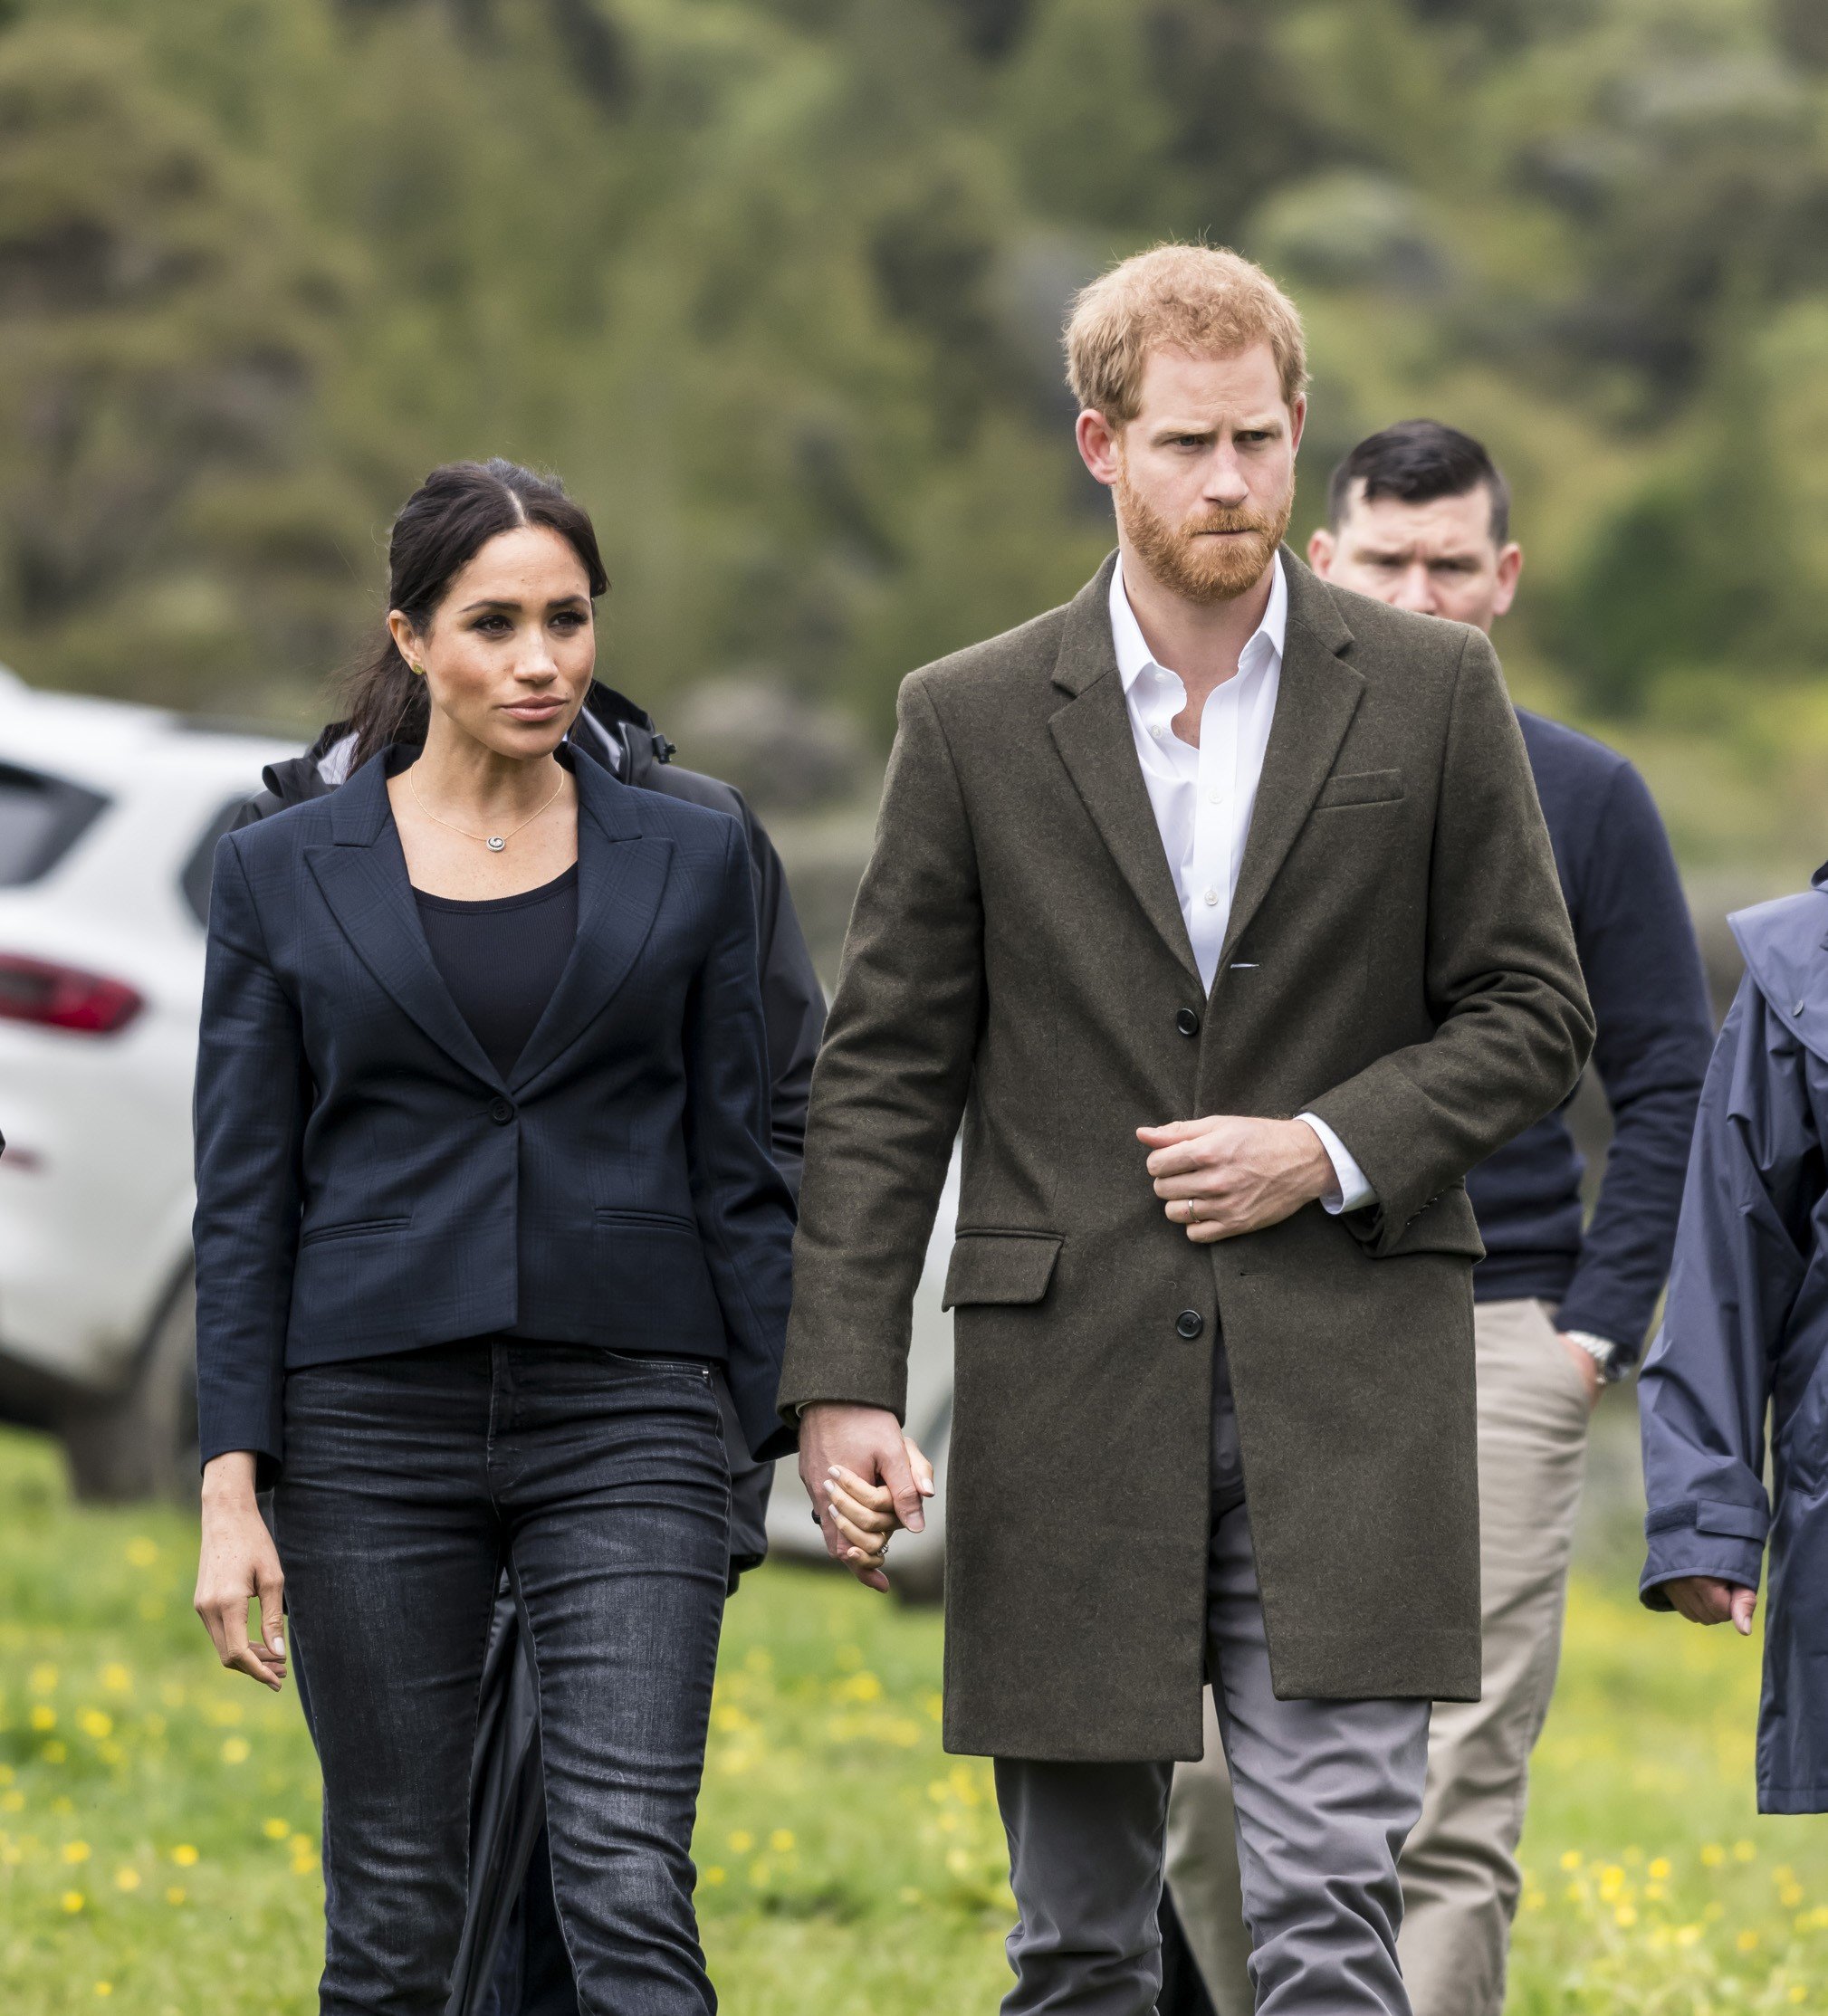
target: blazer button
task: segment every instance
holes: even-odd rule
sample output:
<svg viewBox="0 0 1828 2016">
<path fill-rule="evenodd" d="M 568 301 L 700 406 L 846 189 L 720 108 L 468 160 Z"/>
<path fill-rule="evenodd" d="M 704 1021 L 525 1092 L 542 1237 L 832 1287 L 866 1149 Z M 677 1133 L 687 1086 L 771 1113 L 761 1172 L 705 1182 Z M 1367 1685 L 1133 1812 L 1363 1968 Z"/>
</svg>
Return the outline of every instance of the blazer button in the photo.
<svg viewBox="0 0 1828 2016">
<path fill-rule="evenodd" d="M 515 1108 L 508 1099 L 497 1097 L 488 1107 L 489 1117 L 498 1124 L 506 1124 L 515 1118 Z"/>
<path fill-rule="evenodd" d="M 1179 1033 L 1187 1037 L 1195 1037 L 1200 1032 L 1201 1019 L 1197 1012 L 1191 1008 L 1183 1008 L 1176 1013 L 1175 1025 Z"/>
<path fill-rule="evenodd" d="M 1203 1333 L 1204 1320 L 1201 1313 L 1195 1310 L 1188 1309 L 1182 1312 L 1175 1320 L 1176 1333 L 1183 1339 L 1190 1341 L 1197 1340 Z"/>
</svg>

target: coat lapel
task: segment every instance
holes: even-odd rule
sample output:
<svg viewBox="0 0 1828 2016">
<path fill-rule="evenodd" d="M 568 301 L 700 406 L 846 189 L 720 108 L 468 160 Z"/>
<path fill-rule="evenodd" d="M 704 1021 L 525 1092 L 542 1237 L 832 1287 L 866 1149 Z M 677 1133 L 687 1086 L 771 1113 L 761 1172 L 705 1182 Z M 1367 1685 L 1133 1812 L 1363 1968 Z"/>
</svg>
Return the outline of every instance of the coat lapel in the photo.
<svg viewBox="0 0 1828 2016">
<path fill-rule="evenodd" d="M 330 803 L 333 844 L 306 848 L 307 863 L 339 926 L 376 979 L 431 1040 L 465 1069 L 489 1084 L 500 1086 L 502 1080 L 451 996 L 427 947 L 387 797 L 388 756 L 372 758 L 334 793 Z"/>
<path fill-rule="evenodd" d="M 563 1055 L 600 1015 L 628 977 L 652 931 L 665 887 L 673 852 L 671 840 L 645 834 L 636 815 L 636 788 L 621 783 L 598 763 L 587 760 L 572 765 L 579 793 L 579 915 L 576 939 L 557 986 L 510 1077 L 511 1089 L 521 1091 Z"/>
<path fill-rule="evenodd" d="M 1220 963 L 1221 974 L 1305 825 L 1332 768 L 1364 691 L 1364 678 L 1341 658 L 1354 640 L 1329 592 L 1286 548 L 1282 555 L 1289 597 L 1287 627 L 1275 713 Z"/>
<path fill-rule="evenodd" d="M 1057 749 L 1100 836 L 1134 894 L 1162 938 L 1197 983 L 1199 972 L 1160 832 L 1137 758 L 1108 617 L 1110 584 L 1116 561 L 1114 554 L 1068 607 L 1066 629 L 1053 674 L 1054 683 L 1075 697 L 1048 721 Z"/>
</svg>

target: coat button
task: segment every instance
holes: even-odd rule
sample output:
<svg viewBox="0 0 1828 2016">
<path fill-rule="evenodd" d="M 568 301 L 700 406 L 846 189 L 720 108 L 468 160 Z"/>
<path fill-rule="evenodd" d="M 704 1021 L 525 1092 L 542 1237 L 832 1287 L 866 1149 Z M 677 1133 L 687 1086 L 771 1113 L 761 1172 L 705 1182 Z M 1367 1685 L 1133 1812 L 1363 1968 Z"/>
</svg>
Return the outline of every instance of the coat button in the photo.
<svg viewBox="0 0 1828 2016">
<path fill-rule="evenodd" d="M 1175 1320 L 1176 1333 L 1183 1339 L 1190 1341 L 1197 1340 L 1203 1333 L 1204 1320 L 1201 1313 L 1195 1310 L 1188 1309 L 1182 1312 Z"/>
<path fill-rule="evenodd" d="M 515 1118 L 515 1108 L 507 1098 L 496 1098 L 488 1108 L 489 1117 L 498 1124 L 506 1124 Z"/>
<path fill-rule="evenodd" d="M 1176 1013 L 1175 1025 L 1179 1034 L 1190 1038 L 1198 1036 L 1201 1021 L 1197 1012 L 1191 1008 L 1183 1008 Z"/>
</svg>

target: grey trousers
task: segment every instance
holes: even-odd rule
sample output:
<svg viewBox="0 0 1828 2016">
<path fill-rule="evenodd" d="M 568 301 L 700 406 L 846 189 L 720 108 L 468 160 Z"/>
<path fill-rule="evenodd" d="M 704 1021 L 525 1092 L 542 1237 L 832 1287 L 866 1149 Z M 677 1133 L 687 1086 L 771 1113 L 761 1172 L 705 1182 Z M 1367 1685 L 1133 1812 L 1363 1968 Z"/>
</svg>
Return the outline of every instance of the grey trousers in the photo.
<svg viewBox="0 0 1828 2016">
<path fill-rule="evenodd" d="M 1474 1320 L 1478 1362 L 1484 1692 L 1480 1702 L 1437 1704 L 1433 1711 L 1423 1809 L 1399 1865 L 1405 1908 L 1399 1952 L 1416 2016 L 1498 2016 L 1504 2004 L 1508 1937 L 1521 1885 L 1515 1853 L 1524 1820 L 1529 1757 L 1553 1695 L 1590 1414 L 1584 1389 L 1542 1303 L 1521 1299 L 1479 1304 Z M 1235 1847 L 1238 1822 L 1214 1715 L 1208 1707 L 1206 1762 L 1178 1768 L 1170 1804 L 1167 1868 L 1178 1914 L 1219 2016 L 1248 2016 L 1253 2005 Z"/>
<path fill-rule="evenodd" d="M 1396 1860 L 1422 1805 L 1429 1719 L 1427 1701 L 1276 1699 L 1226 1380 L 1215 1381 L 1213 1519 L 1208 1576 L 1208 1658 L 1234 1791 L 1244 1911 L 1251 1927 L 1257 2009 L 1274 2016 L 1411 2016 L 1395 1953 L 1402 1907 Z M 1007 1946 L 1017 1983 L 1002 2002 L 1003 2016 L 1154 2016 L 1162 1973 L 1157 1925 L 1172 1763 L 1093 1764 L 997 1759 L 995 1772 L 1019 1918 Z"/>
</svg>

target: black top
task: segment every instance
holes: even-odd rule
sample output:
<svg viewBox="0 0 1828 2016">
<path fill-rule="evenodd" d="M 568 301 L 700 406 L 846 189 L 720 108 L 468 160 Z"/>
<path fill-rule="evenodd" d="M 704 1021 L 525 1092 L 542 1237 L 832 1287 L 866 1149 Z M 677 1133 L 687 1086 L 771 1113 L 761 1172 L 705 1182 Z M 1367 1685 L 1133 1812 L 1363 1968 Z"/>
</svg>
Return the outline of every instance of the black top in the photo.
<svg viewBox="0 0 1828 2016">
<path fill-rule="evenodd" d="M 1699 953 L 1670 844 L 1648 789 L 1630 762 L 1585 735 L 1521 709 L 1520 721 L 1597 1025 L 1592 1064 L 1613 1113 L 1614 1132 L 1592 1223 L 1583 1226 L 1582 1161 L 1562 1113 L 1549 1114 L 1469 1173 L 1467 1186 L 1488 1254 L 1473 1276 L 1477 1300 L 1539 1297 L 1557 1305 L 1562 1327 L 1594 1333 L 1621 1345 L 1624 1361 L 1637 1357 L 1669 1268 L 1696 1109 L 1711 1046 L 1711 1025 Z"/>
<path fill-rule="evenodd" d="M 414 891 L 423 930 L 435 963 L 458 1008 L 502 1079 L 508 1078 L 547 1006 L 570 954 L 578 927 L 578 870 L 575 864 L 554 881 L 532 890 L 501 898 L 465 902 Z"/>
</svg>

